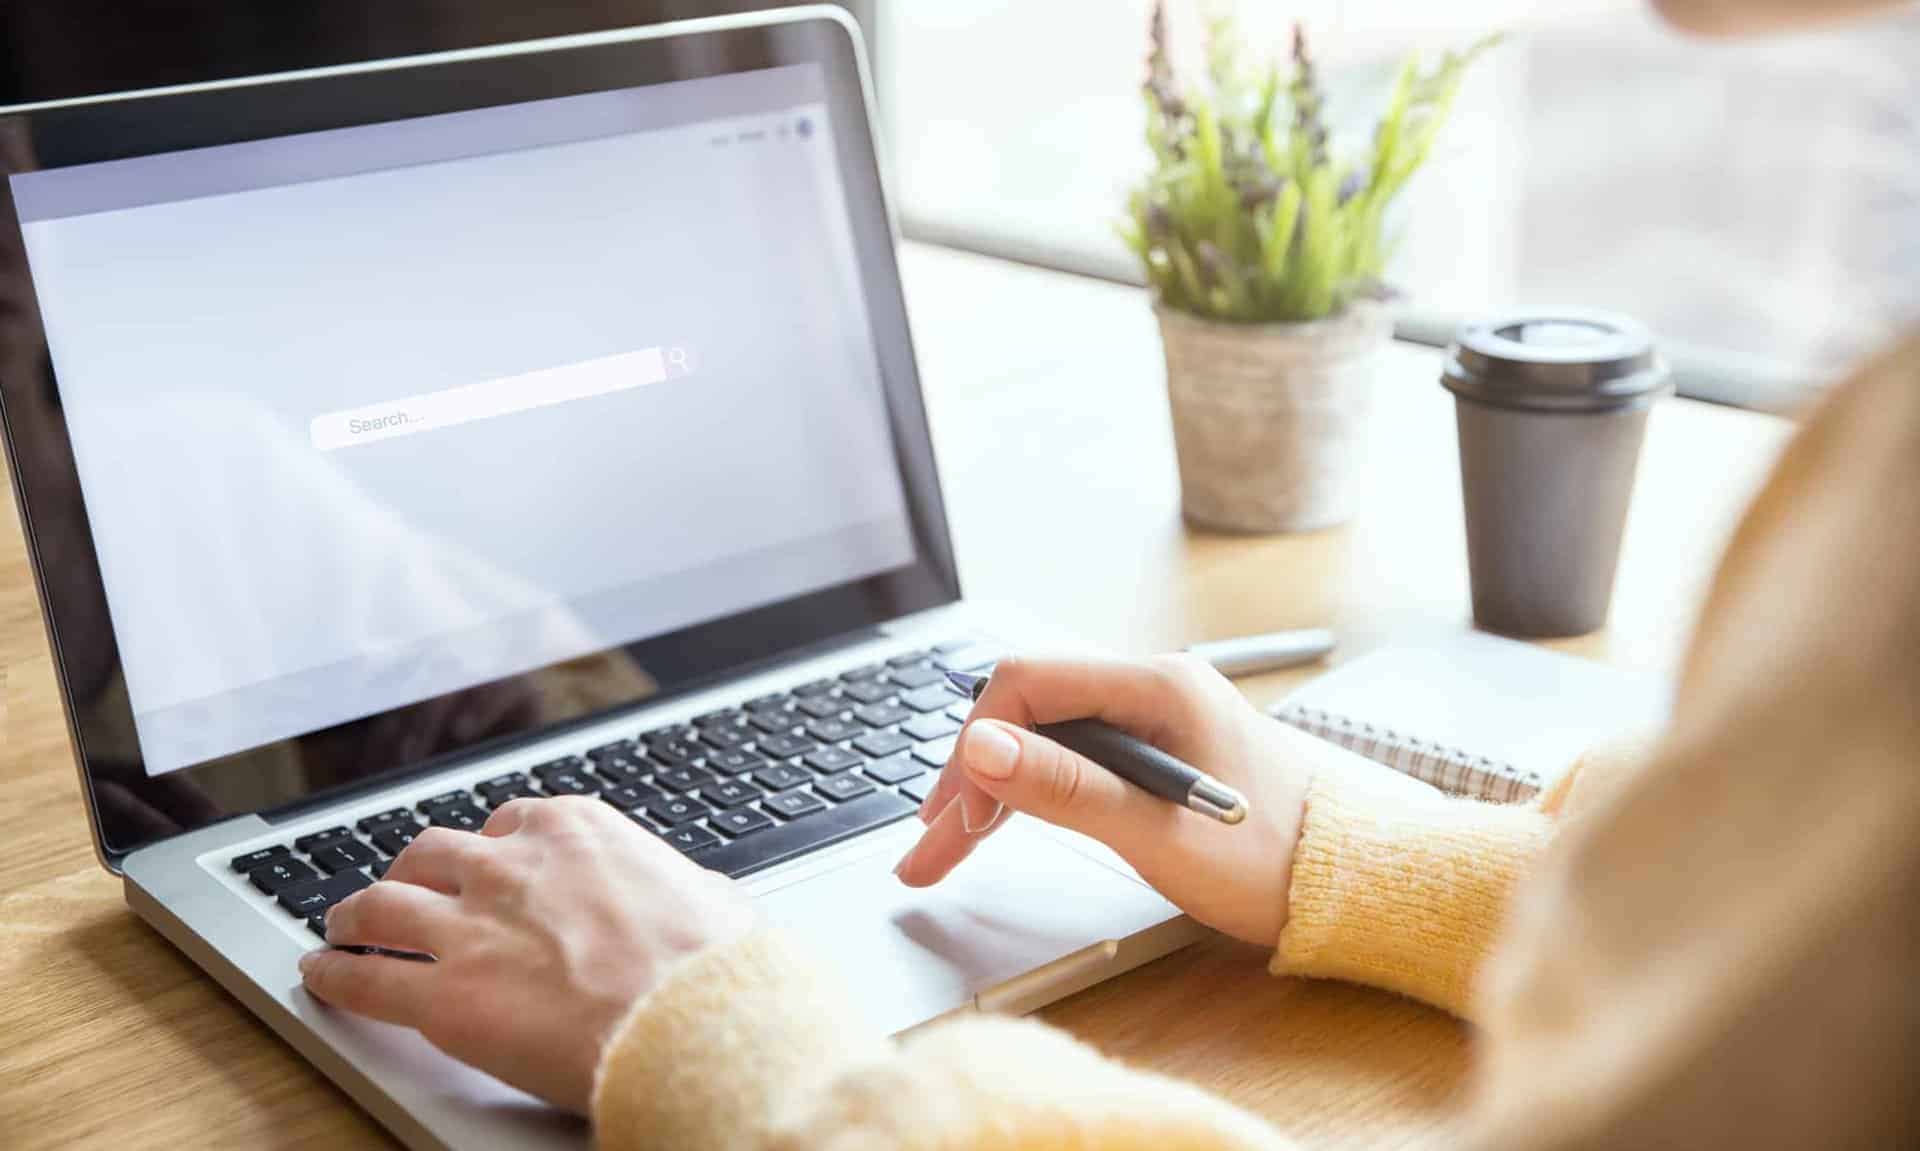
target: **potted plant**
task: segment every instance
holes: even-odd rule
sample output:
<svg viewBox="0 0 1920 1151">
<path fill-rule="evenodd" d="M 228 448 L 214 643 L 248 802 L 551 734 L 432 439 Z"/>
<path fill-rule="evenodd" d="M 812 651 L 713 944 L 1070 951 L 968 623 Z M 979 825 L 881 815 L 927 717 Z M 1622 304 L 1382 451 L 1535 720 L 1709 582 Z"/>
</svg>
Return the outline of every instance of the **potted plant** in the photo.
<svg viewBox="0 0 1920 1151">
<path fill-rule="evenodd" d="M 1353 158 L 1336 154 L 1325 123 L 1322 98 L 1304 33 L 1295 25 L 1288 79 L 1275 61 L 1254 79 L 1243 74 L 1227 21 L 1210 28 L 1205 79 L 1182 85 L 1170 63 L 1164 0 L 1154 11 L 1145 95 L 1152 168 L 1131 194 L 1121 235 L 1142 261 L 1162 333 L 1185 516 L 1197 525 L 1246 532 L 1303 530 L 1340 523 L 1351 516 L 1360 435 L 1369 402 L 1368 360 L 1392 335 L 1382 275 L 1395 244 L 1387 234 L 1389 209 L 1431 151 L 1466 69 L 1497 38 L 1489 37 L 1425 70 L 1412 55 L 1403 63 L 1369 147 Z"/>
</svg>

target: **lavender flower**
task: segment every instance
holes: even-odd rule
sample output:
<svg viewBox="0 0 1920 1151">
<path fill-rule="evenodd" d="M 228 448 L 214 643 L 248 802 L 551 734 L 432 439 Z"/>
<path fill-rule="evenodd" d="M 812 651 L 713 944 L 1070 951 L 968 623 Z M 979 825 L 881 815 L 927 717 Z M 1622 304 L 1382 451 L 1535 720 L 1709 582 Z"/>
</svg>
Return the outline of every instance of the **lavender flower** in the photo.
<svg viewBox="0 0 1920 1151">
<path fill-rule="evenodd" d="M 1294 111 L 1294 128 L 1307 142 L 1311 163 L 1318 167 L 1328 161 L 1328 133 L 1323 118 L 1323 99 L 1317 84 L 1315 67 L 1310 55 L 1303 26 L 1296 23 L 1293 30 L 1292 52 L 1295 68 L 1290 90 Z"/>
</svg>

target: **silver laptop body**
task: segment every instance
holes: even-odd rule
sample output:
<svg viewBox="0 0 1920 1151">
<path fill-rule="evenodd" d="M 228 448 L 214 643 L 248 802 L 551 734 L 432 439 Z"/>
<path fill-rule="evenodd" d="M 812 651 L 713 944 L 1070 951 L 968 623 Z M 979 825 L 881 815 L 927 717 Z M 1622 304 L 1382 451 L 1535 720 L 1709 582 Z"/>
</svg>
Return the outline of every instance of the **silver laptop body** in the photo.
<svg viewBox="0 0 1920 1151">
<path fill-rule="evenodd" d="M 374 877 L 417 825 L 468 826 L 514 794 L 596 793 L 701 862 L 739 876 L 767 916 L 846 975 L 868 1026 L 896 1032 L 960 1010 L 1028 1011 L 1186 944 L 1196 930 L 1107 850 L 1017 817 L 940 887 L 910 892 L 890 874 L 967 705 L 938 686 L 942 670 L 986 668 L 999 651 L 1060 645 L 1029 622 L 982 611 L 961 599 L 909 343 L 857 29 L 838 9 L 822 7 L 664 26 L 0 111 L 8 210 L 0 213 L 0 302 L 27 322 L 0 328 L 0 393 L 18 498 L 102 863 L 122 874 L 129 904 L 403 1141 L 415 1147 L 581 1146 L 586 1125 L 436 1052 L 416 1033 L 335 1013 L 302 992 L 295 961 L 319 943 L 307 915 Z M 768 798 L 809 795 L 791 819 Z"/>
</svg>

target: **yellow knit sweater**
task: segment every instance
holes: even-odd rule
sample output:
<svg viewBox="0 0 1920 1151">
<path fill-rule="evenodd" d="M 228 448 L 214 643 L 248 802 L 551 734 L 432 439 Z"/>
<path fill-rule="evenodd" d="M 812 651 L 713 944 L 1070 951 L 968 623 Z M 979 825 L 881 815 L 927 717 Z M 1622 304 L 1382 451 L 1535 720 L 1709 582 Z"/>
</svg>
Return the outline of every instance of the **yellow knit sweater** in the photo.
<svg viewBox="0 0 1920 1151">
<path fill-rule="evenodd" d="M 1540 804 L 1508 808 L 1449 799 L 1384 769 L 1324 770 L 1311 785 L 1274 972 L 1352 980 L 1392 989 L 1473 1019 L 1483 1031 L 1475 1098 L 1449 1145 L 1485 1147 L 1920 1147 L 1920 723 L 1920 340 L 1843 389 L 1804 430 L 1731 545 L 1681 680 L 1675 726 L 1648 757 L 1593 757 Z M 637 1005 L 605 1053 L 594 1103 L 598 1137 L 605 1148 L 981 1148 L 1276 1148 L 1290 1145 L 1262 1121 L 1185 1083 L 1128 1069 L 1038 1022 L 982 1017 L 940 1023 L 896 1043 L 848 1029 L 856 1014 L 832 974 L 764 933 L 693 958 Z"/>
</svg>

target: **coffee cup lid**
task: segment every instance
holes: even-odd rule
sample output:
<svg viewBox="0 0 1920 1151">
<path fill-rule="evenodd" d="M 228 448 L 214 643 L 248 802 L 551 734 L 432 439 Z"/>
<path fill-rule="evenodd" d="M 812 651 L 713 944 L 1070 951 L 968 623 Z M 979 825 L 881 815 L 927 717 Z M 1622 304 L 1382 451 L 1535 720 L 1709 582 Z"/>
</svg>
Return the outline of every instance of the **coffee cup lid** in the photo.
<svg viewBox="0 0 1920 1151">
<path fill-rule="evenodd" d="M 1463 326 L 1449 352 L 1442 383 L 1453 393 L 1500 406 L 1572 411 L 1594 411 L 1646 405 L 1671 387 L 1670 372 L 1656 351 L 1650 332 L 1638 322 L 1615 313 L 1578 309 L 1515 312 Z"/>
</svg>

